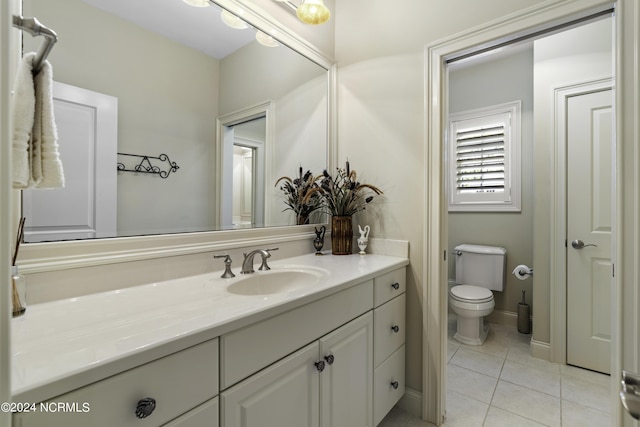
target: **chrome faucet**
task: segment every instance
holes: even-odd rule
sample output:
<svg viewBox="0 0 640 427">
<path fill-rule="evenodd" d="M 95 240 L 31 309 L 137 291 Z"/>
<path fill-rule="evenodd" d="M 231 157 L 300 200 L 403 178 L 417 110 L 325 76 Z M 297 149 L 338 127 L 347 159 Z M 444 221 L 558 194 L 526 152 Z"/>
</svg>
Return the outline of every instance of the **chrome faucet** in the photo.
<svg viewBox="0 0 640 427">
<path fill-rule="evenodd" d="M 256 254 L 260 254 L 262 258 L 262 263 L 258 270 L 270 270 L 270 268 L 267 264 L 267 260 L 271 255 L 270 251 L 278 250 L 280 248 L 273 248 L 269 249 L 259 249 L 252 251 L 248 253 L 244 253 L 244 258 L 241 270 L 241 274 L 248 274 L 256 272 L 253 267 L 253 259 Z"/>
<path fill-rule="evenodd" d="M 224 258 L 225 270 L 223 274 L 222 273 L 221 278 L 231 278 L 235 277 L 235 274 L 231 271 L 231 267 L 232 261 L 230 256 L 226 254 L 222 254 L 224 255 L 214 255 L 215 260 L 216 259 L 220 258 Z"/>
</svg>

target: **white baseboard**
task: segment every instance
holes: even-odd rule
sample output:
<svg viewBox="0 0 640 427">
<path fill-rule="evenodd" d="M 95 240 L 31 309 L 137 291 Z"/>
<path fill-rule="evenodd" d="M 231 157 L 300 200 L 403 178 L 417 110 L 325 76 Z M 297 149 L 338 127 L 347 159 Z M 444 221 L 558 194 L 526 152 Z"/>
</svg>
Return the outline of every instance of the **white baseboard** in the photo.
<svg viewBox="0 0 640 427">
<path fill-rule="evenodd" d="M 531 353 L 533 357 L 550 361 L 551 359 L 551 349 L 549 343 L 537 341 L 532 339 L 530 343 Z"/>
<path fill-rule="evenodd" d="M 502 324 L 510 326 L 517 328 L 517 314 L 518 313 L 504 310 L 495 310 L 489 314 L 485 319 L 487 321 L 491 323 L 495 323 Z"/>
<path fill-rule="evenodd" d="M 414 389 L 405 386 L 405 393 L 402 398 L 398 401 L 397 406 L 402 409 L 406 411 L 412 415 L 416 417 L 421 418 L 422 414 L 422 393 Z"/>
</svg>

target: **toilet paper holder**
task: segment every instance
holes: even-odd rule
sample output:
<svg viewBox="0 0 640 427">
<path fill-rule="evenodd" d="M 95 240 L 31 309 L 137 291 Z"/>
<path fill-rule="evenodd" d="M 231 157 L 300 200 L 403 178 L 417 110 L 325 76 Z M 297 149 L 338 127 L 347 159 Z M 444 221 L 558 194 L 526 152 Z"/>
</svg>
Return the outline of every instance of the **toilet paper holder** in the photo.
<svg viewBox="0 0 640 427">
<path fill-rule="evenodd" d="M 533 275 L 533 268 L 531 268 L 526 265 L 521 264 L 523 265 L 518 265 L 512 272 L 512 274 L 516 276 L 516 278 L 523 280 L 527 278 L 528 277 Z"/>
</svg>

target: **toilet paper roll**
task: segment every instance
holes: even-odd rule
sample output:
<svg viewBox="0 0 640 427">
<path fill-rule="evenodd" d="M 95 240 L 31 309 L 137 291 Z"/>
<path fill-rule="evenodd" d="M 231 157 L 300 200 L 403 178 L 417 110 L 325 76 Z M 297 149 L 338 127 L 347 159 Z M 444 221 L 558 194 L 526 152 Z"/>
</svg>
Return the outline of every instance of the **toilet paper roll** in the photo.
<svg viewBox="0 0 640 427">
<path fill-rule="evenodd" d="M 533 274 L 533 268 L 529 268 L 527 265 L 522 264 L 518 266 L 513 270 L 512 274 L 517 278 L 520 280 L 524 280 L 526 279 Z"/>
</svg>

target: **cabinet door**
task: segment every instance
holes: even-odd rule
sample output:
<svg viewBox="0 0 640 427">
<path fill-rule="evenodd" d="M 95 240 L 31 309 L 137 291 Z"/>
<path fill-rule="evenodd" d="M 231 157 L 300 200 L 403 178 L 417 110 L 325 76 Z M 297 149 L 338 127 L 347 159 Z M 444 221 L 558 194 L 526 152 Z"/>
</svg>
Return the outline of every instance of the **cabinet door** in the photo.
<svg viewBox="0 0 640 427">
<path fill-rule="evenodd" d="M 319 352 L 319 342 L 315 342 L 248 378 L 221 394 L 222 418 L 222 427 L 282 427 L 286 426 L 307 427 L 319 427 L 319 379 L 321 372 L 316 368 Z"/>
<path fill-rule="evenodd" d="M 326 368 L 320 377 L 321 397 L 320 405 L 321 411 L 321 427 L 365 427 L 372 426 L 373 408 L 373 314 L 369 312 L 364 315 L 352 321 L 321 339 L 320 344 L 321 357 L 325 360 Z"/>
</svg>

